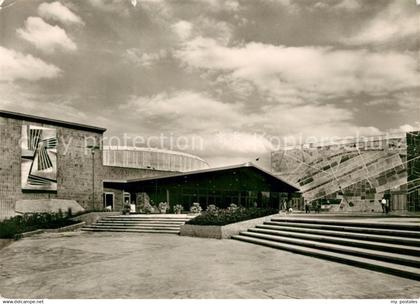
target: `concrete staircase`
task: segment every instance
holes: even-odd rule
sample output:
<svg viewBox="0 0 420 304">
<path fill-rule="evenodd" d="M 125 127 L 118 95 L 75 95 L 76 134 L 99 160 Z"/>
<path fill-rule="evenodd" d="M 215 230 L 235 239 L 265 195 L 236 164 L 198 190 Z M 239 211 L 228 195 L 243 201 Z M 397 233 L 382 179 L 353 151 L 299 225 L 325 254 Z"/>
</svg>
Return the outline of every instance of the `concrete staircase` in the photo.
<svg viewBox="0 0 420 304">
<path fill-rule="evenodd" d="M 126 215 L 108 216 L 99 220 L 94 224 L 86 226 L 82 228 L 83 231 L 106 232 L 125 232 L 148 233 L 160 233 L 179 234 L 180 228 L 187 221 L 195 216 L 180 214 L 181 215 L 173 214 L 143 214 L 139 215 Z"/>
<path fill-rule="evenodd" d="M 383 272 L 416 280 L 420 280 L 420 223 L 387 223 L 375 221 L 315 219 L 301 218 L 289 218 L 273 217 L 271 220 L 232 237 L 234 239 L 293 252 Z"/>
</svg>

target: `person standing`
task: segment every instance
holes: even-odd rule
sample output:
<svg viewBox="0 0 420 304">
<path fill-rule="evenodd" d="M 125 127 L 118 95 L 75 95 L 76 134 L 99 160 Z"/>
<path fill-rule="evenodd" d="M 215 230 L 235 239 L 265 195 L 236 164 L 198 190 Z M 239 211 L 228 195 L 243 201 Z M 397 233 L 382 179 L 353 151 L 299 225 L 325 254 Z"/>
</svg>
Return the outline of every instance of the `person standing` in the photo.
<svg viewBox="0 0 420 304">
<path fill-rule="evenodd" d="M 305 213 L 310 213 L 310 206 L 308 202 L 306 202 L 305 205 Z"/>
<path fill-rule="evenodd" d="M 388 213 L 387 210 L 387 200 L 383 197 L 381 201 L 382 210 L 383 212 L 381 213 Z"/>
</svg>

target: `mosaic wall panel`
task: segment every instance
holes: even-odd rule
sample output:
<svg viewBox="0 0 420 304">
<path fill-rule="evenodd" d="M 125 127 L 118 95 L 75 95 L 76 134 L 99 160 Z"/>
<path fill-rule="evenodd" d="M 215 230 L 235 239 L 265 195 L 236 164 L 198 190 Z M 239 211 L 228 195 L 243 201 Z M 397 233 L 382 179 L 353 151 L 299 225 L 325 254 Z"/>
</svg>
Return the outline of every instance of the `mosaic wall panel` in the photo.
<svg viewBox="0 0 420 304">
<path fill-rule="evenodd" d="M 21 166 L 22 190 L 41 191 L 57 191 L 57 138 L 56 129 L 26 125 L 22 125 L 21 150 Z"/>
<path fill-rule="evenodd" d="M 408 211 L 420 211 L 420 132 L 411 132 L 407 134 L 407 146 L 408 176 Z"/>
<path fill-rule="evenodd" d="M 373 203 L 378 201 L 385 193 L 402 191 L 406 191 L 407 183 L 407 146 L 405 134 L 392 138 L 380 138 L 367 141 L 355 141 L 341 144 L 305 147 L 298 147 L 272 152 L 272 172 L 301 189 L 304 197 L 307 201 L 329 198 L 343 199 L 350 201 Z"/>
</svg>

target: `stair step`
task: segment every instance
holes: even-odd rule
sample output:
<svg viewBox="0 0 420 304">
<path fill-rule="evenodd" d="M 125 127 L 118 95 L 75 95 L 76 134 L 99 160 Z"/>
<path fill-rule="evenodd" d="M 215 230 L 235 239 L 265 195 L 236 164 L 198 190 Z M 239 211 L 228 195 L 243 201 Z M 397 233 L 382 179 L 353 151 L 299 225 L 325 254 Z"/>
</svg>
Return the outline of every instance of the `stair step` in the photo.
<svg viewBox="0 0 420 304">
<path fill-rule="evenodd" d="M 366 268 L 372 270 L 383 272 L 416 280 L 420 280 L 420 268 L 391 263 L 363 257 L 354 256 L 352 255 L 334 252 L 330 252 L 325 250 L 314 248 L 310 248 L 305 246 L 292 244 L 288 244 L 242 235 L 238 235 L 231 237 L 234 239 L 270 247 L 315 257 L 329 260 L 344 263 L 350 265 Z"/>
<path fill-rule="evenodd" d="M 340 220 L 318 219 L 296 218 L 286 218 L 274 217 L 270 219 L 273 221 L 282 222 L 302 223 L 315 224 L 331 225 L 346 226 L 358 227 L 373 228 L 379 228 L 399 230 L 407 230 L 420 232 L 420 223 L 404 223 L 382 222 L 356 221 L 357 220 Z"/>
<path fill-rule="evenodd" d="M 101 225 L 89 225 L 84 227 L 89 228 L 108 229 L 122 229 L 129 230 L 133 229 L 152 230 L 174 230 L 178 231 L 181 229 L 178 227 L 174 227 L 154 226 L 125 226 L 121 225 L 119 226 L 115 225 L 111 226 Z"/>
<path fill-rule="evenodd" d="M 148 219 L 136 218 L 132 219 L 128 218 L 129 219 L 121 218 L 104 218 L 100 220 L 103 221 L 115 221 L 134 222 L 169 222 L 180 223 L 184 223 L 189 220 L 173 219 Z"/>
<path fill-rule="evenodd" d="M 187 221 L 181 220 L 167 220 L 149 219 L 140 219 L 134 220 L 118 219 L 114 219 L 104 218 L 99 221 L 110 222 L 127 222 L 131 223 L 132 222 L 137 223 L 135 222 L 148 223 L 184 223 Z"/>
<path fill-rule="evenodd" d="M 125 215 L 117 215 L 113 216 L 108 216 L 105 218 L 116 218 L 133 220 L 144 219 L 149 219 L 168 220 L 189 220 L 193 218 L 195 217 L 179 217 L 171 216 L 173 217 L 163 216 L 150 216 L 142 215 L 144 216 L 129 215 L 123 216 Z"/>
<path fill-rule="evenodd" d="M 159 223 L 130 223 L 121 221 L 117 222 L 107 222 L 109 221 L 104 222 L 100 221 L 101 222 L 97 222 L 96 225 L 109 225 L 109 226 L 113 225 L 136 226 L 147 226 L 154 227 L 154 226 L 158 227 L 162 226 L 169 227 L 178 227 L 182 226 L 181 224 L 177 224 Z"/>
<path fill-rule="evenodd" d="M 287 231 L 301 233 L 305 233 L 317 235 L 333 236 L 354 239 L 364 240 L 368 241 L 388 243 L 405 245 L 410 246 L 420 246 L 420 239 L 413 238 L 409 238 L 394 236 L 379 235 L 359 233 L 355 232 L 339 231 L 328 230 L 311 228 L 291 227 L 285 226 L 271 225 L 270 222 L 265 222 L 268 224 L 260 225 L 255 226 L 258 228 L 268 229 L 278 231 Z"/>
<path fill-rule="evenodd" d="M 251 228 L 247 231 L 258 233 L 295 238 L 299 239 L 312 240 L 316 241 L 336 244 L 363 248 L 383 251 L 415 256 L 420 257 L 420 247 L 398 245 L 390 243 L 384 243 L 353 239 L 350 237 L 340 237 L 320 235 L 308 233 L 295 232 L 276 230 L 270 229 L 260 225 L 255 228 Z"/>
<path fill-rule="evenodd" d="M 409 238 L 420 238 L 420 232 L 415 231 L 411 231 L 390 229 L 384 229 L 361 227 L 354 227 L 338 225 L 333 225 L 313 224 L 305 223 L 285 222 L 275 221 L 271 220 L 264 223 L 264 224 L 280 226 L 287 227 L 293 227 L 310 228 L 326 230 L 354 232 L 368 234 L 384 235 L 397 236 Z"/>
<path fill-rule="evenodd" d="M 134 229 L 111 229 L 91 228 L 82 228 L 82 231 L 101 232 L 121 232 L 140 233 L 155 233 L 174 234 L 179 234 L 179 231 L 171 230 L 154 230 Z"/>
<path fill-rule="evenodd" d="M 420 258 L 401 254 L 385 252 L 381 251 L 347 246 L 334 244 L 330 244 L 321 242 L 308 240 L 298 239 L 291 237 L 287 237 L 277 236 L 259 233 L 249 232 L 241 232 L 240 235 L 250 236 L 250 237 L 266 239 L 267 240 L 309 247 L 324 250 L 359 256 L 372 259 L 385 261 L 410 266 L 416 267 L 420 267 Z"/>
</svg>

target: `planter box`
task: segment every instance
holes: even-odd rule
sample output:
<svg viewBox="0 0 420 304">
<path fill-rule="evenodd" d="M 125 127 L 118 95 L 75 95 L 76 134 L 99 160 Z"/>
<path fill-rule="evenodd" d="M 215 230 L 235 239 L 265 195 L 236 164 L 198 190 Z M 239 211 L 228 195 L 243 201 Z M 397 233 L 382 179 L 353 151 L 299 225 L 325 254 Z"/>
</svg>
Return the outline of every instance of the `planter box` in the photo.
<svg viewBox="0 0 420 304">
<path fill-rule="evenodd" d="M 273 215 L 263 217 L 244 221 L 230 224 L 223 226 L 215 226 L 211 225 L 207 226 L 203 225 L 192 225 L 186 224 L 181 226 L 180 233 L 181 236 L 200 237 L 205 238 L 209 238 L 224 239 L 231 238 L 231 236 L 236 235 L 243 231 L 245 231 L 258 225 L 262 224 L 266 221 L 270 220 Z"/>
</svg>

